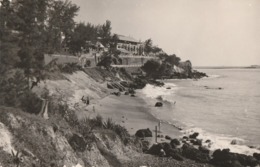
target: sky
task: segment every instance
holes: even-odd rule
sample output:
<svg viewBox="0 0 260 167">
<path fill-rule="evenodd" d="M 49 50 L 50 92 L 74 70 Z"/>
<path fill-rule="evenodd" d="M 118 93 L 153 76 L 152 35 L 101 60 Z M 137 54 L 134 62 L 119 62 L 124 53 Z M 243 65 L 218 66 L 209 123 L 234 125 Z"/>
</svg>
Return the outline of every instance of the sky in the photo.
<svg viewBox="0 0 260 167">
<path fill-rule="evenodd" d="M 124 35 L 133 37 L 138 40 L 144 41 L 151 38 L 154 44 L 162 48 L 168 54 L 175 54 L 183 60 L 190 60 L 194 66 L 244 66 L 260 64 L 260 0 L 70 0 L 81 8 L 76 19 L 77 22 L 89 22 L 93 24 L 103 24 L 106 20 L 110 20 L 112 24 L 112 33 Z"/>
</svg>

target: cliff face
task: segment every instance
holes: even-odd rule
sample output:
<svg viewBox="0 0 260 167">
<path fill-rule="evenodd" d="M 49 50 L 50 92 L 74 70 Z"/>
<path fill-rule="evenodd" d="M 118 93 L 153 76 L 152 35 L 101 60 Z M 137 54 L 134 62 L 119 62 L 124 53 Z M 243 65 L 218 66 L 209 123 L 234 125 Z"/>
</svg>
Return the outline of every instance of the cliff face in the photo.
<svg viewBox="0 0 260 167">
<path fill-rule="evenodd" d="M 132 150 L 125 146 L 116 134 L 112 131 L 103 131 L 101 136 L 99 129 L 90 135 L 92 139 L 88 140 L 81 135 L 78 129 L 70 125 L 65 119 L 67 113 L 60 113 L 59 109 L 49 106 L 49 118 L 51 119 L 46 120 L 38 116 L 26 113 L 18 109 L 4 107 L 0 107 L 0 166 L 7 166 L 16 165 L 20 163 L 24 166 L 32 167 L 32 165 L 39 166 L 65 166 L 70 167 L 78 164 L 82 166 L 111 166 L 111 162 L 120 164 L 120 159 L 130 159 L 123 154 Z M 77 104 L 77 111 L 86 106 L 81 100 L 82 96 L 89 97 L 92 101 L 97 100 L 109 94 L 105 80 L 117 79 L 113 73 L 100 69 L 90 69 L 85 72 L 79 71 L 72 74 L 63 74 L 64 79 L 56 80 L 45 80 L 32 90 L 40 96 L 47 88 L 50 97 L 55 100 L 54 104 L 67 104 L 70 110 L 75 110 L 75 104 Z M 74 145 L 81 144 L 84 149 L 80 150 Z"/>
<path fill-rule="evenodd" d="M 81 166 L 100 166 L 104 167 L 115 166 L 119 166 L 124 162 L 130 160 L 131 155 L 138 154 L 130 143 L 127 147 L 113 131 L 96 130 L 93 134 L 93 138 L 88 140 L 78 133 L 61 118 L 53 118 L 48 120 L 44 120 L 34 115 L 27 114 L 21 111 L 11 108 L 1 107 L 0 110 L 1 117 L 0 118 L 0 149 L 0 161 L 2 166 L 10 166 L 15 165 L 16 153 L 19 152 L 18 156 L 21 166 L 28 167 L 32 167 L 33 165 L 41 167 L 46 166 L 64 166 L 71 167 L 76 165 Z M 79 149 L 76 144 L 81 144 Z M 15 152 L 14 156 L 10 153 Z"/>
<path fill-rule="evenodd" d="M 87 69 L 85 72 L 81 71 L 70 74 L 65 74 L 58 80 L 47 80 L 34 87 L 33 91 L 40 95 L 47 89 L 51 98 L 49 106 L 49 119 L 45 119 L 37 115 L 27 113 L 16 108 L 11 108 L 0 106 L 0 166 L 6 167 L 13 166 L 34 167 L 93 167 L 116 167 L 152 165 L 155 166 L 190 166 L 191 163 L 195 166 L 202 166 L 190 161 L 179 162 L 173 159 L 166 160 L 158 158 L 142 153 L 142 144 L 139 139 L 132 137 L 122 138 L 122 132 L 124 135 L 124 128 L 111 129 L 107 128 L 92 128 L 93 124 L 101 123 L 98 119 L 93 123 L 88 117 L 88 115 L 78 114 L 86 109 L 86 105 L 81 100 L 82 96 L 89 96 L 93 103 L 103 97 L 110 93 L 107 87 L 106 81 L 119 81 L 122 79 L 129 79 L 129 75 L 124 75 L 124 71 L 112 72 L 100 69 Z"/>
</svg>

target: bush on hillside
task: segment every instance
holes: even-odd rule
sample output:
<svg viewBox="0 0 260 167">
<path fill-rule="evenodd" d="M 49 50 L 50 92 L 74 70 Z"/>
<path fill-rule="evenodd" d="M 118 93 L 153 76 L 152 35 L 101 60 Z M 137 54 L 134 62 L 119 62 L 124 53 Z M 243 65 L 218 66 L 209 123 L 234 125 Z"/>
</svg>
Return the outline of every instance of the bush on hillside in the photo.
<svg viewBox="0 0 260 167">
<path fill-rule="evenodd" d="M 74 72 L 82 70 L 82 67 L 76 63 L 69 63 L 65 64 L 59 64 L 58 66 L 61 72 L 66 73 L 72 74 Z"/>
<path fill-rule="evenodd" d="M 29 89 L 28 80 L 28 78 L 24 76 L 24 72 L 18 70 L 5 76 L 1 76 L 0 81 L 0 105 L 11 107 L 15 107 L 20 108 L 24 111 L 29 113 L 33 113 L 35 114 L 39 112 L 41 108 L 42 103 L 39 97 Z"/>
<path fill-rule="evenodd" d="M 153 77 L 153 75 L 157 73 L 157 72 L 160 67 L 160 63 L 157 61 L 152 59 L 150 60 L 149 60 L 143 65 L 142 70 L 144 70 L 146 73 L 148 77 Z"/>
<path fill-rule="evenodd" d="M 42 105 L 42 100 L 34 93 L 30 91 L 28 91 L 24 93 L 20 98 L 20 100 L 19 98 L 21 104 L 20 105 L 21 109 L 26 112 L 34 114 L 38 114 L 40 112 Z"/>
</svg>

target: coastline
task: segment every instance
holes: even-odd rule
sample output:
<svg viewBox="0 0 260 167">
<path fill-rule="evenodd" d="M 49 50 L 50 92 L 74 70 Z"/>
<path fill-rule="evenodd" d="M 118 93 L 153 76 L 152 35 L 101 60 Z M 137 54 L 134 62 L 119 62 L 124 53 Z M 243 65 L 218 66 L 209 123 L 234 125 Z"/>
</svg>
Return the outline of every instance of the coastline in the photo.
<svg viewBox="0 0 260 167">
<path fill-rule="evenodd" d="M 151 143 L 155 143 L 155 126 L 157 126 L 160 120 L 151 114 L 151 109 L 152 111 L 155 107 L 149 103 L 149 99 L 145 97 L 139 92 L 137 92 L 134 97 L 127 95 L 116 96 L 114 95 L 109 95 L 92 104 L 89 105 L 84 112 L 86 112 L 85 114 L 92 118 L 99 114 L 105 119 L 112 118 L 112 120 L 121 125 L 125 127 L 131 135 L 135 135 L 136 131 L 140 129 L 145 129 L 149 128 L 153 133 L 153 138 L 149 139 Z M 161 122 L 161 129 L 159 134 L 164 136 L 168 135 L 172 138 L 179 138 L 181 134 L 180 130 L 172 125 L 165 122 Z M 158 138 L 157 141 L 160 142 L 166 141 L 166 138 Z M 165 112 L 162 110 L 167 110 L 167 107 L 164 107 L 164 109 L 160 108 L 161 112 Z M 96 111 L 93 111 L 93 107 L 94 109 Z"/>
</svg>

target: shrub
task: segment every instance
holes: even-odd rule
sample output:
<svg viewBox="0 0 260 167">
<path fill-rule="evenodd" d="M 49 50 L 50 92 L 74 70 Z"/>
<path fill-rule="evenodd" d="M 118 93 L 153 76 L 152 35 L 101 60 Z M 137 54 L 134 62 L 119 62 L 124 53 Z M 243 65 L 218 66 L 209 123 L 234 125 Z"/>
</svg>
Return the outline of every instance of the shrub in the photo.
<svg viewBox="0 0 260 167">
<path fill-rule="evenodd" d="M 72 74 L 72 73 L 77 71 L 82 70 L 82 67 L 76 63 L 68 63 L 66 64 L 59 64 L 58 66 L 61 72 L 66 73 Z"/>
<path fill-rule="evenodd" d="M 42 100 L 34 93 L 30 91 L 27 91 L 19 98 L 20 102 L 20 106 L 22 110 L 29 113 L 38 114 L 40 112 L 42 104 Z"/>
</svg>

